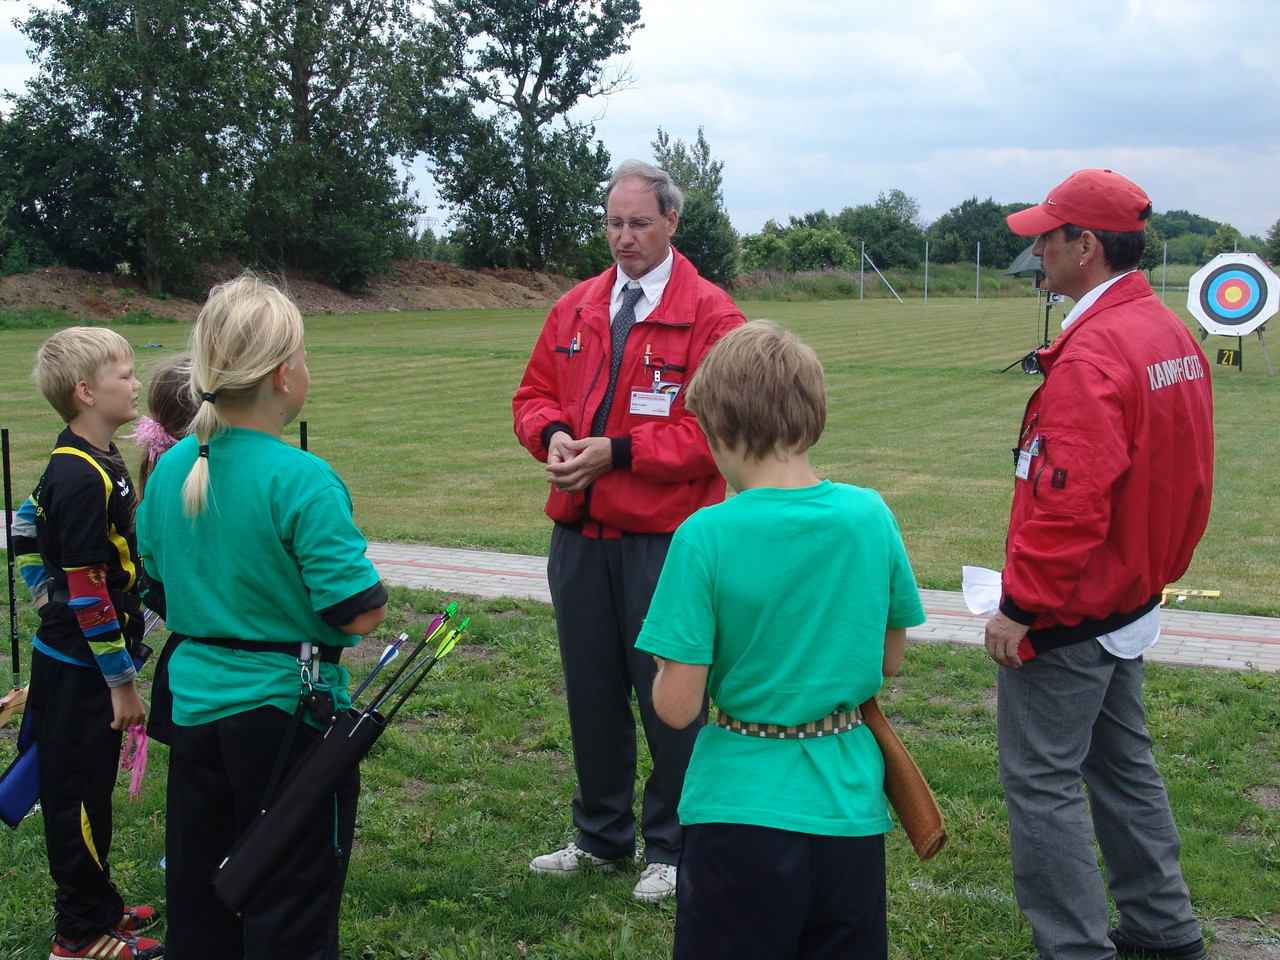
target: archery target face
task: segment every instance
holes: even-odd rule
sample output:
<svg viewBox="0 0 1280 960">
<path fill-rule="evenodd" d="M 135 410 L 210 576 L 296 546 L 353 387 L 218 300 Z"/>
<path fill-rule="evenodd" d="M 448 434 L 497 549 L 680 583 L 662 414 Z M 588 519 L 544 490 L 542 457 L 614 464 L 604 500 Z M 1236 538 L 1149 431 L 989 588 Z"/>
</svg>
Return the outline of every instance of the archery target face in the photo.
<svg viewBox="0 0 1280 960">
<path fill-rule="evenodd" d="M 1256 254 L 1221 254 L 1191 277 L 1188 295 L 1188 308 L 1208 333 L 1236 336 L 1247 334 L 1260 326 L 1280 309 L 1280 280 Z"/>
</svg>

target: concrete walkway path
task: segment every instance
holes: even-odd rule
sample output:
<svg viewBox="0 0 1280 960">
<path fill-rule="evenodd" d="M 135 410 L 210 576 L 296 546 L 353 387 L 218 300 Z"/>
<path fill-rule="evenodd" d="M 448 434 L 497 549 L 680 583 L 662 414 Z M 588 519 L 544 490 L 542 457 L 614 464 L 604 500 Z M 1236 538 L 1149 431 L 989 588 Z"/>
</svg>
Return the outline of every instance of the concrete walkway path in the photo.
<svg viewBox="0 0 1280 960">
<path fill-rule="evenodd" d="M 408 544 L 369 543 L 368 555 L 388 584 L 439 590 L 451 594 L 468 594 L 488 598 L 511 597 L 550 603 L 545 557 L 539 557 Z M 1280 619 L 1183 610 L 1171 607 L 1162 612 L 1162 637 L 1146 659 L 1163 663 L 1205 665 L 1237 670 L 1256 669 L 1272 672 L 1280 670 Z M 922 596 L 928 619 L 925 625 L 909 630 L 910 640 L 982 645 L 984 618 L 969 613 L 959 592 L 924 590 Z"/>
</svg>

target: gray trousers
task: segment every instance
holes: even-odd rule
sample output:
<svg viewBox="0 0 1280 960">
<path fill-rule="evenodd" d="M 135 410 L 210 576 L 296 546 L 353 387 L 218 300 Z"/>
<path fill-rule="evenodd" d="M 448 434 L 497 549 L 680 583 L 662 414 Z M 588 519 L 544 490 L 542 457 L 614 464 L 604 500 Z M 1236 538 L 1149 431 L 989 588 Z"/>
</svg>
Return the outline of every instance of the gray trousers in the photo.
<svg viewBox="0 0 1280 960">
<path fill-rule="evenodd" d="M 678 864 L 683 839 L 676 811 L 697 730 L 705 723 L 706 704 L 699 720 L 679 732 L 667 726 L 656 716 L 651 697 L 656 667 L 651 656 L 634 647 L 672 538 L 669 534 L 636 534 L 613 540 L 592 539 L 560 524 L 553 529 L 548 562 L 548 578 L 555 610 L 578 785 L 572 804 L 577 846 L 598 857 L 610 860 L 632 856 L 636 848 L 635 796 L 637 771 L 637 732 L 631 699 L 634 693 L 652 759 L 652 769 L 644 785 L 640 824 L 647 862 Z"/>
<path fill-rule="evenodd" d="M 1107 960 L 1115 955 L 1107 936 L 1110 925 L 1107 887 L 1118 909 L 1120 930 L 1134 941 L 1153 947 L 1181 946 L 1200 938 L 1179 864 L 1181 844 L 1162 779 L 1155 766 L 1143 706 L 1141 658 L 1129 661 L 1112 656 L 1094 639 L 1036 656 L 1017 669 L 1000 667 L 998 683 L 999 769 L 1007 800 L 1015 892 L 1042 960 Z M 1094 848 L 1095 837 L 1106 867 L 1105 884 Z"/>
</svg>

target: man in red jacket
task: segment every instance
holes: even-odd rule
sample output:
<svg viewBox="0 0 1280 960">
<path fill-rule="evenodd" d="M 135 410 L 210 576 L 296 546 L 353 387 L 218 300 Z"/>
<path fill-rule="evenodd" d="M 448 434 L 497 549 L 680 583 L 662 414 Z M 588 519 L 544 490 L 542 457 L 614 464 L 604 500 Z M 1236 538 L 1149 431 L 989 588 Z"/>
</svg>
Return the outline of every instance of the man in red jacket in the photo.
<svg viewBox="0 0 1280 960">
<path fill-rule="evenodd" d="M 1113 956 L 1199 960 L 1208 957 L 1179 866 L 1180 839 L 1152 753 L 1142 704 L 1142 654 L 1158 640 L 1160 591 L 1183 574 L 1206 526 L 1211 498 L 1213 458 L 1212 402 L 1207 362 L 1186 326 L 1162 304 L 1138 269 L 1151 203 L 1140 187 L 1110 170 L 1081 170 L 1051 191 L 1045 202 L 1007 217 L 1015 234 L 1038 237 L 1032 252 L 1040 257 L 1049 289 L 1076 300 L 1055 343 L 1038 354 L 1046 378 L 1027 405 L 1014 453 L 1014 490 L 999 613 L 986 623 L 986 651 L 998 664 L 998 728 L 1001 780 L 1006 790 L 1015 891 L 1042 960 L 1107 960 Z M 1118 925 L 1109 931 L 1108 887 L 1120 914 Z M 1105 885 L 1094 850 L 1095 839 L 1106 864 Z"/>
<path fill-rule="evenodd" d="M 631 697 L 634 690 L 654 766 L 643 791 L 641 823 L 646 866 L 633 891 L 638 900 L 659 901 L 673 894 L 683 836 L 676 812 L 688 760 L 701 720 L 677 732 L 658 719 L 651 703 L 655 662 L 634 647 L 674 530 L 696 509 L 722 500 L 726 489 L 695 418 L 684 409 L 683 387 L 711 346 L 725 333 L 746 321 L 729 296 L 706 280 L 671 245 L 684 199 L 666 172 L 635 160 L 619 166 L 607 187 L 605 227 L 616 266 L 572 289 L 551 310 L 513 401 L 515 435 L 536 459 L 545 463 L 550 490 L 545 511 L 554 522 L 547 570 L 557 622 L 578 785 L 572 804 L 576 836 L 565 848 L 532 859 L 532 872 L 565 876 L 589 865 L 608 873 L 636 851 L 635 792 L 637 740 Z"/>
</svg>

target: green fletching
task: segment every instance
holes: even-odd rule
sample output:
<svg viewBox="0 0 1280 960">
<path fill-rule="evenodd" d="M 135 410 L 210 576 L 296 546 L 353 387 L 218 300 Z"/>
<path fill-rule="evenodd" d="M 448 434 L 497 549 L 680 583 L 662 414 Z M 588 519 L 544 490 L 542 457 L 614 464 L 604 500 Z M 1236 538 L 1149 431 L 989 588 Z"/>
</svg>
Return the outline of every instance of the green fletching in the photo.
<svg viewBox="0 0 1280 960">
<path fill-rule="evenodd" d="M 452 651 L 458 640 L 460 632 L 465 628 L 470 621 L 469 617 L 464 619 L 460 625 L 456 628 L 451 630 L 449 634 L 442 640 L 434 655 L 434 659 L 438 660 Z"/>
</svg>

